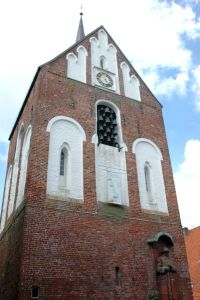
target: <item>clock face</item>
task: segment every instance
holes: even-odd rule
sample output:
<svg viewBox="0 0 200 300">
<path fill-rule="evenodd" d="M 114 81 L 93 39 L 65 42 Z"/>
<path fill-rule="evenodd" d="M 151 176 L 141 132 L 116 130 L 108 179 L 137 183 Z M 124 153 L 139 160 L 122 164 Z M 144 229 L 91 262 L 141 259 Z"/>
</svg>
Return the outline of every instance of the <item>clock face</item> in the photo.
<svg viewBox="0 0 200 300">
<path fill-rule="evenodd" d="M 99 72 L 98 74 L 97 72 L 96 78 L 97 80 L 101 86 L 109 88 L 113 86 L 113 80 L 110 75 L 107 75 L 109 74 L 103 72 Z"/>
</svg>

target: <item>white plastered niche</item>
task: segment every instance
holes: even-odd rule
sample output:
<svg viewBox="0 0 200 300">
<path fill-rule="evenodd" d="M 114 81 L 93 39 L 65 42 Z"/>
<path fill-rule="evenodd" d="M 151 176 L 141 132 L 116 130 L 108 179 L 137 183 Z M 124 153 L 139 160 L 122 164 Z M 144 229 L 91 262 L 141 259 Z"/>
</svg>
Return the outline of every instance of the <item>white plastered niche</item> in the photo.
<svg viewBox="0 0 200 300">
<path fill-rule="evenodd" d="M 81 200 L 83 200 L 83 143 L 86 139 L 85 133 L 83 129 L 80 124 L 76 121 L 74 119 L 62 116 L 58 116 L 50 120 L 48 125 L 47 130 L 50 134 L 49 154 L 48 161 L 47 188 L 47 194 L 53 196 L 64 198 L 71 198 Z M 68 168 L 68 172 L 66 182 L 67 182 L 66 186 L 63 186 L 63 183 L 60 177 L 60 156 L 63 145 L 66 145 L 68 150 L 70 151 L 70 155 L 68 159 L 70 159 L 70 168 Z"/>
<path fill-rule="evenodd" d="M 168 209 L 163 174 L 161 162 L 162 160 L 162 155 L 158 147 L 154 143 L 147 139 L 141 138 L 136 140 L 133 144 L 132 149 L 133 153 L 135 153 L 136 157 L 137 172 L 139 188 L 141 207 L 146 210 L 164 213 L 168 214 Z M 147 178 L 145 178 L 145 166 L 149 165 L 151 173 L 151 178 L 149 178 L 151 181 L 151 196 L 147 188 Z"/>
<path fill-rule="evenodd" d="M 100 202 L 116 204 L 129 206 L 128 187 L 127 177 L 126 158 L 125 151 L 127 151 L 126 144 L 123 142 L 121 126 L 120 112 L 116 105 L 108 101 L 103 100 L 99 100 L 96 104 L 96 112 L 98 104 L 102 104 L 107 106 L 111 108 L 115 111 L 117 118 L 118 129 L 119 135 L 119 148 L 103 144 L 98 144 L 98 137 L 96 133 L 93 137 L 92 141 L 95 145 L 95 158 L 96 180 L 96 187 L 97 201 Z"/>
<path fill-rule="evenodd" d="M 19 181 L 18 188 L 18 192 L 16 204 L 16 208 L 18 207 L 23 200 L 24 198 L 25 187 L 26 183 L 27 172 L 29 153 L 32 130 L 32 128 L 30 124 L 26 132 L 24 139 L 22 151 L 21 164 Z"/>
<path fill-rule="evenodd" d="M 15 154 L 14 162 L 13 166 L 11 182 L 10 198 L 8 204 L 8 217 L 10 216 L 13 211 L 15 202 L 16 190 L 17 183 L 19 170 L 19 165 L 21 150 L 22 141 L 24 132 L 24 127 L 23 123 L 22 123 L 19 130 L 18 135 L 16 147 Z"/>
<path fill-rule="evenodd" d="M 130 75 L 130 69 L 127 63 L 123 62 L 122 62 L 120 66 L 121 66 L 122 72 L 123 77 L 124 89 L 125 96 L 138 101 L 141 101 L 140 92 L 140 83 L 138 79 L 135 75 Z"/>
<path fill-rule="evenodd" d="M 67 68 L 67 77 L 73 79 L 86 83 L 86 62 L 87 56 L 88 54 L 86 49 L 84 46 L 80 45 L 77 49 L 77 55 L 76 55 L 72 52 L 68 53 L 66 57 L 67 61 L 68 61 Z"/>
</svg>

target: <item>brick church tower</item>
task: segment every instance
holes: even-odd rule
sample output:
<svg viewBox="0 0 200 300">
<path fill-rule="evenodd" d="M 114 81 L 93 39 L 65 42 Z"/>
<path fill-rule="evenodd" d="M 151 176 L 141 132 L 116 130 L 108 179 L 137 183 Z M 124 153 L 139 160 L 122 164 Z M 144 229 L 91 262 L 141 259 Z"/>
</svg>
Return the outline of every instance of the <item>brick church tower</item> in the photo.
<svg viewBox="0 0 200 300">
<path fill-rule="evenodd" d="M 184 243 L 163 120 L 161 105 L 140 77 L 106 30 L 102 25 L 85 37 L 81 15 L 76 43 L 52 60 L 39 67 L 11 132 L 7 171 L 1 215 L 0 240 L 0 300 L 42 299 L 47 300 L 94 299 L 115 300 L 134 299 L 191 300 L 192 296 Z"/>
</svg>

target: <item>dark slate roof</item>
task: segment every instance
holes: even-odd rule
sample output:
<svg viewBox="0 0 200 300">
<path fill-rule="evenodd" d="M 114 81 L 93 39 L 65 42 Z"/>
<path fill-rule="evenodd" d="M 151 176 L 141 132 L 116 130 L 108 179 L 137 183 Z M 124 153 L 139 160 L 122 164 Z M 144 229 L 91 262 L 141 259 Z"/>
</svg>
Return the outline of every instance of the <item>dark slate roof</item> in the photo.
<svg viewBox="0 0 200 300">
<path fill-rule="evenodd" d="M 76 40 L 76 42 L 78 42 L 84 38 L 85 36 L 83 23 L 82 16 L 82 12 L 80 15 L 80 18 L 78 30 Z"/>
</svg>

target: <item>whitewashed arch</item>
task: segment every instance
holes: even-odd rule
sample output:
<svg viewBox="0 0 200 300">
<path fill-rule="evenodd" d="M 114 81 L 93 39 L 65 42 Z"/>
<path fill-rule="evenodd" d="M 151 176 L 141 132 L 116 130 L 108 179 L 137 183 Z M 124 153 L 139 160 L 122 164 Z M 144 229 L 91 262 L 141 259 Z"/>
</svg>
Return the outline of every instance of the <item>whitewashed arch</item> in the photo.
<svg viewBox="0 0 200 300">
<path fill-rule="evenodd" d="M 52 196 L 77 199 L 83 200 L 83 143 L 86 139 L 85 132 L 80 124 L 75 120 L 71 118 L 63 116 L 57 116 L 50 120 L 47 127 L 47 131 L 50 132 L 49 154 L 48 161 L 47 188 L 47 194 Z M 69 157 L 69 166 L 67 178 L 67 183 L 63 186 L 63 178 L 60 177 L 60 155 L 62 147 L 66 147 Z"/>
<path fill-rule="evenodd" d="M 132 148 L 132 152 L 136 155 L 136 162 L 138 179 L 141 207 L 146 210 L 156 211 L 154 212 L 168 213 L 167 200 L 166 198 L 165 187 L 161 162 L 163 158 L 160 150 L 155 143 L 150 140 L 144 138 L 140 138 L 133 142 Z M 145 170 L 148 165 L 149 176 L 152 176 L 149 179 L 151 185 L 150 192 L 147 188 L 146 177 Z"/>
<path fill-rule="evenodd" d="M 82 136 L 83 141 L 86 141 L 86 135 L 84 130 L 80 124 L 75 120 L 69 117 L 63 116 L 57 116 L 53 118 L 48 122 L 47 130 L 46 128 L 47 132 L 50 132 L 52 125 L 56 122 L 60 120 L 62 120 L 73 123 L 77 128 L 80 132 Z"/>
<path fill-rule="evenodd" d="M 4 196 L 2 208 L 1 217 L 0 231 L 1 233 L 4 228 L 6 219 L 7 208 L 8 206 L 8 201 L 10 186 L 12 171 L 12 164 L 9 168 L 7 173 L 5 187 Z"/>
<path fill-rule="evenodd" d="M 144 138 L 139 138 L 135 140 L 132 145 L 132 152 L 135 153 L 136 153 L 136 148 L 137 144 L 142 142 L 150 144 L 154 147 L 157 152 L 158 155 L 160 160 L 163 160 L 162 154 L 160 150 L 156 144 L 152 141 L 148 139 Z"/>
<path fill-rule="evenodd" d="M 121 123 L 121 117 L 119 108 L 115 104 L 110 101 L 102 99 L 98 99 L 100 100 L 97 100 L 95 105 L 96 117 L 96 132 L 97 132 L 97 106 L 101 104 L 104 105 L 105 105 L 113 109 L 116 115 L 117 124 L 119 133 L 119 144 L 122 151 L 127 151 L 127 147 L 123 140 L 122 130 Z M 98 142 L 98 140 L 97 133 L 96 133 L 95 133 L 92 138 L 92 143 L 97 144 Z"/>
<path fill-rule="evenodd" d="M 24 196 L 25 187 L 27 174 L 28 161 L 29 155 L 30 143 L 32 131 L 32 128 L 30 124 L 26 132 L 24 139 L 22 151 L 21 165 L 20 172 L 19 183 L 18 188 L 18 192 L 16 204 L 16 208 L 18 207 L 23 200 Z"/>
<path fill-rule="evenodd" d="M 15 199 L 16 191 L 16 186 L 18 177 L 19 169 L 19 163 L 21 151 L 22 141 L 23 136 L 24 132 L 24 127 L 23 123 L 22 123 L 19 130 L 16 147 L 14 162 L 12 174 L 11 184 L 10 199 L 8 205 L 8 217 L 10 216 L 14 208 Z"/>
</svg>

